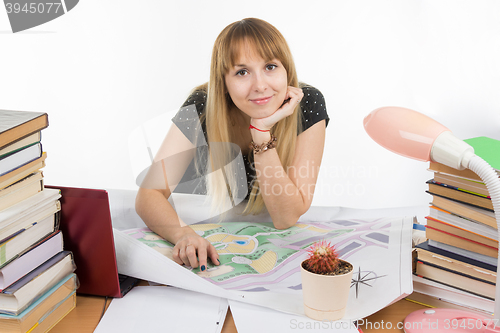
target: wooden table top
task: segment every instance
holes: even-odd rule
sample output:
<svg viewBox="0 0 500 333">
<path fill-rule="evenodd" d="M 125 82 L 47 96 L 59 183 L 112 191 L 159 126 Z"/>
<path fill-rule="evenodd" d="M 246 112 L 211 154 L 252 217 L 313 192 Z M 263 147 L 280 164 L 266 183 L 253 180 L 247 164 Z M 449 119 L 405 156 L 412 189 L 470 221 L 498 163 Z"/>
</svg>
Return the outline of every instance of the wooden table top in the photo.
<svg viewBox="0 0 500 333">
<path fill-rule="evenodd" d="M 105 309 L 107 309 L 112 300 L 108 298 L 106 302 L 105 297 L 93 296 L 77 295 L 77 306 L 50 331 L 52 333 L 65 333 L 69 332 L 76 333 L 92 333 L 96 328 Z M 406 300 L 401 300 L 393 304 L 364 319 L 364 323 L 360 327 L 364 333 L 381 332 L 403 332 L 403 329 L 398 329 L 398 325 L 401 327 L 406 316 L 410 313 L 426 307 Z M 237 332 L 231 313 L 229 309 L 222 332 L 227 333 Z"/>
</svg>

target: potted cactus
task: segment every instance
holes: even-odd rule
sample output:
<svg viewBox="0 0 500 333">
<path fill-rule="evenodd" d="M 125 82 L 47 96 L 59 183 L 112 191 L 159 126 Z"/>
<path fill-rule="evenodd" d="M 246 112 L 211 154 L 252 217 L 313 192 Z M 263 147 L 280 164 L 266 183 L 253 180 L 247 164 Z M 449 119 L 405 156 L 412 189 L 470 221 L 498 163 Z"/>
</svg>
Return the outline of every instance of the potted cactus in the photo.
<svg viewBox="0 0 500 333">
<path fill-rule="evenodd" d="M 308 248 L 308 258 L 301 263 L 301 275 L 305 314 L 309 317 L 316 320 L 327 320 L 331 321 L 341 319 L 344 315 L 349 293 L 353 271 L 353 267 L 350 263 L 339 258 L 334 246 L 324 240 L 315 243 Z"/>
</svg>

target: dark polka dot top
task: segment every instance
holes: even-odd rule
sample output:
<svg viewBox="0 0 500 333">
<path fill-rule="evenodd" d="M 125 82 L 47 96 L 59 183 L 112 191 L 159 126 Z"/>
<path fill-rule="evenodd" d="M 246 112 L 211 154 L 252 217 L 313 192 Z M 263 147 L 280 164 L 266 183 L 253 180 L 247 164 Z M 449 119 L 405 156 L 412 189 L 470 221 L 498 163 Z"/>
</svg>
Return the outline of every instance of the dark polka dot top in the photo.
<svg viewBox="0 0 500 333">
<path fill-rule="evenodd" d="M 192 93 L 186 100 L 177 114 L 172 119 L 173 122 L 189 140 L 199 147 L 205 145 L 208 141 L 205 121 L 200 121 L 200 116 L 204 114 L 205 110 L 207 95 L 204 91 L 199 90 Z M 327 127 L 329 120 L 327 112 L 325 100 L 321 92 L 312 86 L 304 85 L 302 88 L 304 95 L 300 103 L 302 118 L 302 131 L 305 131 L 318 122 L 324 119 Z M 247 155 L 243 155 L 243 159 L 248 188 L 248 193 L 250 193 L 252 187 L 252 183 L 256 180 L 255 171 L 253 164 L 253 153 Z"/>
</svg>

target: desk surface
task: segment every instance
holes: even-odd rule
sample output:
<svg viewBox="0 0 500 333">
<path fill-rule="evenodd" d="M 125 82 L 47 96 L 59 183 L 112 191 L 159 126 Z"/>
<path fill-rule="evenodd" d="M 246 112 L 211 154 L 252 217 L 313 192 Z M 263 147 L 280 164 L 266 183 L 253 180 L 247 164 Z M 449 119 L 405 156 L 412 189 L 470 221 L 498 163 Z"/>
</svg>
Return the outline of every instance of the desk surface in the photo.
<svg viewBox="0 0 500 333">
<path fill-rule="evenodd" d="M 65 333 L 69 332 L 78 333 L 90 333 L 94 331 L 98 324 L 102 314 L 104 306 L 108 307 L 112 299 L 108 299 L 105 305 L 106 297 L 77 295 L 76 308 L 75 308 L 55 326 L 49 331 L 52 333 Z"/>
<path fill-rule="evenodd" d="M 79 333 L 92 333 L 97 326 L 101 317 L 103 309 L 109 307 L 110 299 L 106 303 L 104 297 L 77 295 L 77 306 L 50 331 L 52 333 L 64 333 L 68 332 Z M 381 332 L 403 332 L 403 329 L 397 330 L 398 323 L 402 323 L 407 314 L 426 307 L 406 300 L 401 300 L 393 304 L 366 318 L 365 324 L 361 326 L 364 333 Z M 230 312 L 229 311 L 222 332 L 224 333 L 237 332 Z"/>
</svg>

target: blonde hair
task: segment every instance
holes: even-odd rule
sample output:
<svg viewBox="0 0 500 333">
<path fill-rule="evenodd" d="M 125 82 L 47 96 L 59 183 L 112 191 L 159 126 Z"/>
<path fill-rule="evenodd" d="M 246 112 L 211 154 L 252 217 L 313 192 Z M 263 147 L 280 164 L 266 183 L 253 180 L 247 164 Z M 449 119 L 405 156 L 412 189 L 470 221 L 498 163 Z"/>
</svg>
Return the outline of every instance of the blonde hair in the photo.
<svg viewBox="0 0 500 333">
<path fill-rule="evenodd" d="M 299 87 L 295 66 L 290 50 L 282 34 L 272 25 L 262 20 L 254 18 L 248 18 L 233 23 L 226 27 L 218 36 L 213 48 L 209 83 L 196 88 L 207 91 L 206 113 L 205 111 L 207 134 L 209 145 L 214 142 L 225 143 L 234 142 L 230 130 L 230 110 L 236 108 L 227 91 L 225 80 L 225 76 L 234 66 L 239 59 L 240 53 L 245 43 L 251 45 L 257 54 L 267 61 L 278 59 L 286 69 L 288 86 Z M 221 149 L 210 149 L 209 160 L 206 174 L 212 175 L 207 178 L 207 192 L 212 200 L 212 206 L 216 208 L 227 204 L 228 196 L 233 195 L 237 185 L 236 174 L 228 163 L 231 159 L 230 145 L 218 144 Z M 302 127 L 300 107 L 298 104 L 292 115 L 281 120 L 273 126 L 272 132 L 278 139 L 276 148 L 282 165 L 285 171 L 291 165 L 296 145 L 297 133 L 301 133 Z M 265 206 L 259 187 L 258 181 L 255 181 L 251 190 L 249 200 L 242 214 L 256 214 L 261 212 Z M 223 170 L 227 169 L 225 173 L 208 173 L 212 170 Z"/>
</svg>

